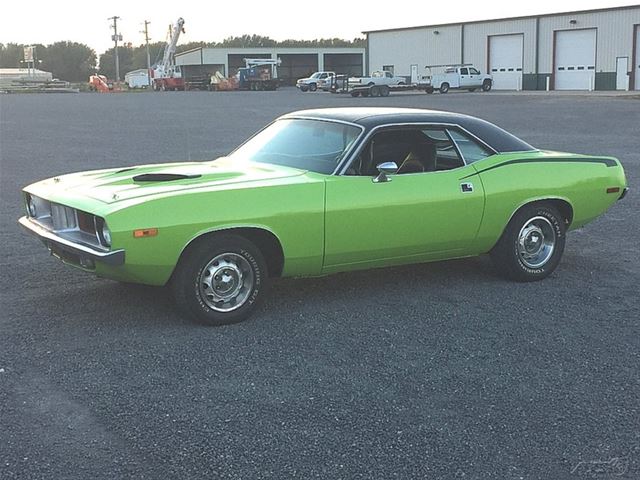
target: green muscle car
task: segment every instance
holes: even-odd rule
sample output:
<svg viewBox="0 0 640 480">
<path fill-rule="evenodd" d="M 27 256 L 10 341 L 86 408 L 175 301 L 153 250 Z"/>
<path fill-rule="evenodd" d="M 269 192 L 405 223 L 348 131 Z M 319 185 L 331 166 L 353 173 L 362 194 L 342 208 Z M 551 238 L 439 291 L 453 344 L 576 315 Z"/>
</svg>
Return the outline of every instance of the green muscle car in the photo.
<svg viewBox="0 0 640 480">
<path fill-rule="evenodd" d="M 300 111 L 280 117 L 227 156 L 213 161 L 152 165 L 77 173 L 41 181 L 23 189 L 27 213 L 18 223 L 41 239 L 54 255 L 75 267 L 118 281 L 171 286 L 177 305 L 193 318 L 215 326 L 245 320 L 265 294 L 270 277 L 322 275 L 351 270 L 490 254 L 502 274 L 517 281 L 541 280 L 555 270 L 562 256 L 567 231 L 579 228 L 605 212 L 628 192 L 623 168 L 617 159 L 539 150 L 492 124 L 466 115 L 414 109 L 376 108 L 340 108 Z"/>
</svg>

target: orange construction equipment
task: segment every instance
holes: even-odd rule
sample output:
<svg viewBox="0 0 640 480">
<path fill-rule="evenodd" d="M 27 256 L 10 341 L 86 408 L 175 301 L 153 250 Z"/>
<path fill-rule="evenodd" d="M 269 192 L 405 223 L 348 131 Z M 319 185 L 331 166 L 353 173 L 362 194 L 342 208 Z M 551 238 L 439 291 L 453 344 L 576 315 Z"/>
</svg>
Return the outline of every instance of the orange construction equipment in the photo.
<svg viewBox="0 0 640 480">
<path fill-rule="evenodd" d="M 103 75 L 91 75 L 89 78 L 89 86 L 91 90 L 97 91 L 101 93 L 109 93 L 111 89 L 110 88 L 107 82 L 108 82 L 107 77 Z"/>
</svg>

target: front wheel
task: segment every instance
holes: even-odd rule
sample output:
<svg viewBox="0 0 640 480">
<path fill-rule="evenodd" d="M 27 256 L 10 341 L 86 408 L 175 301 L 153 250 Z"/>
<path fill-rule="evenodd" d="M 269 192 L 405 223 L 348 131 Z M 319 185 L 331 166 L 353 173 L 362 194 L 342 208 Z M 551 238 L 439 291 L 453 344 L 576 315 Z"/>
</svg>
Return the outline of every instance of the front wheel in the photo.
<svg viewBox="0 0 640 480">
<path fill-rule="evenodd" d="M 172 278 L 171 285 L 177 306 L 190 317 L 204 324 L 215 326 L 240 322 L 248 317 L 255 309 L 264 296 L 268 278 L 267 266 L 260 250 L 251 242 L 240 236 L 224 234 L 199 240 L 184 253 Z"/>
<path fill-rule="evenodd" d="M 313 92 L 317 91 L 317 84 L 315 83 L 311 83 L 309 86 L 309 91 Z"/>
<path fill-rule="evenodd" d="M 310 88 L 306 85 L 302 84 L 301 86 L 300 84 L 300 91 L 303 92 L 307 92 L 309 89 Z"/>
<path fill-rule="evenodd" d="M 525 206 L 516 213 L 507 226 L 502 236 L 490 253 L 492 260 L 501 274 L 506 277 L 517 281 L 526 282 L 541 280 L 547 277 L 555 270 L 559 263 L 564 250 L 566 238 L 566 225 L 562 216 L 553 206 L 542 203 Z"/>
</svg>

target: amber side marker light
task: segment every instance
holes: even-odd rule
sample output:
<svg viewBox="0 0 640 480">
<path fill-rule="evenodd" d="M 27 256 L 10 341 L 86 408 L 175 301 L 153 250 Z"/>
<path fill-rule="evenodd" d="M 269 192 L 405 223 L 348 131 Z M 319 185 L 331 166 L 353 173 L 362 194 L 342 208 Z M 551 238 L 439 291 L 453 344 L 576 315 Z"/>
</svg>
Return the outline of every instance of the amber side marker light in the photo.
<svg viewBox="0 0 640 480">
<path fill-rule="evenodd" d="M 614 193 L 618 193 L 620 191 L 620 187 L 609 187 L 611 188 L 607 188 L 607 194 Z"/>
<path fill-rule="evenodd" d="M 158 229 L 156 228 L 150 228 L 146 229 L 138 229 L 133 231 L 133 235 L 135 239 L 136 238 L 153 237 L 158 235 Z"/>
</svg>

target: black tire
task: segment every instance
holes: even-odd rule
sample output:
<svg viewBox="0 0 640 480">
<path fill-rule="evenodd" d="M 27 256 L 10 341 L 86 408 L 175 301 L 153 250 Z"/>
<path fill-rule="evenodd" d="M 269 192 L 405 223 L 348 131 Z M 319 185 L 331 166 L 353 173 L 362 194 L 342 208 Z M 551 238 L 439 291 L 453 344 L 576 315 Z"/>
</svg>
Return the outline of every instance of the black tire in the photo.
<svg viewBox="0 0 640 480">
<path fill-rule="evenodd" d="M 351 96 L 355 98 L 355 97 L 359 97 L 360 96 L 360 92 L 356 91 L 353 91 L 349 94 L 351 94 Z"/>
<path fill-rule="evenodd" d="M 441 84 L 440 89 L 439 88 L 440 93 L 444 94 L 448 93 L 450 86 L 447 82 L 445 82 Z"/>
<path fill-rule="evenodd" d="M 487 80 L 483 83 L 482 87 L 482 91 L 487 92 L 491 90 L 492 86 L 492 82 L 488 80 Z"/>
<path fill-rule="evenodd" d="M 268 271 L 263 255 L 255 245 L 243 237 L 227 234 L 220 234 L 198 240 L 184 252 L 172 277 L 171 286 L 176 304 L 181 311 L 191 318 L 206 325 L 217 326 L 241 322 L 250 316 L 265 295 L 268 284 Z M 217 303 L 218 308 L 211 308 L 215 298 L 214 291 L 227 286 L 238 294 L 227 302 Z M 235 272 L 242 272 L 247 278 L 238 277 Z M 232 302 L 241 299 L 242 303 L 238 307 Z M 216 275 L 215 268 L 219 268 L 220 275 Z M 250 278 L 252 283 L 247 287 Z M 225 307 L 225 303 L 229 303 L 229 307 Z M 221 311 L 230 307 L 229 311 Z M 222 281 L 227 277 L 226 284 Z M 211 292 L 210 296 L 205 292 Z"/>
<path fill-rule="evenodd" d="M 378 86 L 374 86 L 369 89 L 369 95 L 372 97 L 377 97 L 381 96 L 380 88 Z"/>
<path fill-rule="evenodd" d="M 390 90 L 388 86 L 385 85 L 380 87 L 380 95 L 383 97 L 388 97 L 390 93 Z"/>
<path fill-rule="evenodd" d="M 542 280 L 551 274 L 559 264 L 564 250 L 566 238 L 566 226 L 564 218 L 553 206 L 547 203 L 535 203 L 523 207 L 514 215 L 505 229 L 501 237 L 490 253 L 492 260 L 500 274 L 505 277 L 516 281 L 527 282 Z M 535 252 L 538 247 L 540 256 L 529 256 L 530 252 Z M 548 252 L 547 242 L 552 242 L 553 247 Z"/>
<path fill-rule="evenodd" d="M 309 91 L 313 92 L 317 91 L 317 85 L 316 83 L 312 83 L 310 84 L 309 85 Z"/>
<path fill-rule="evenodd" d="M 432 87 L 428 87 L 425 89 L 425 93 L 429 94 L 433 94 L 434 92 L 434 88 Z"/>
<path fill-rule="evenodd" d="M 307 85 L 303 84 L 301 85 L 300 86 L 300 91 L 303 92 L 308 92 L 309 88 Z"/>
<path fill-rule="evenodd" d="M 475 92 L 476 88 L 469 88 L 468 91 L 471 92 Z"/>
</svg>

